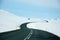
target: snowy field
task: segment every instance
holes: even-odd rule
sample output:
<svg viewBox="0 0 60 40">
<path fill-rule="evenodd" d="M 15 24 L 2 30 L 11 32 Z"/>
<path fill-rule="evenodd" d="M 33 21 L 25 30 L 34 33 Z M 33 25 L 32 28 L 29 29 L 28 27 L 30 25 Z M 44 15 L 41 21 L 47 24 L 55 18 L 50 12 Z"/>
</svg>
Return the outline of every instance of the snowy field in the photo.
<svg viewBox="0 0 60 40">
<path fill-rule="evenodd" d="M 60 36 L 60 19 L 55 19 L 57 20 L 53 19 L 48 20 L 50 19 L 43 19 L 31 18 L 29 21 L 28 18 L 24 17 L 20 17 L 13 14 L 4 10 L 0 10 L 0 33 L 3 32 L 9 31 L 16 30 L 16 27 L 20 26 L 22 23 L 29 22 L 34 22 L 29 24 L 28 23 L 27 27 L 30 28 L 41 30 L 47 31 L 59 36 Z M 48 22 L 47 23 L 47 21 L 48 21 Z"/>
</svg>

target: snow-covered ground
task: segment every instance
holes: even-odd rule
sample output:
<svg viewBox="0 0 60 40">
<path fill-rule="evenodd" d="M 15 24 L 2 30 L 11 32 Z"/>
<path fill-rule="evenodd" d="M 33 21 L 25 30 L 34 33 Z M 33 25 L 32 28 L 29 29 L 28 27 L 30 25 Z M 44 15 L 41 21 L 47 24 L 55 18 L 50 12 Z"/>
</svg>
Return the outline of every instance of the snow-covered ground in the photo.
<svg viewBox="0 0 60 40">
<path fill-rule="evenodd" d="M 50 20 L 49 22 L 42 22 L 32 23 L 27 25 L 28 27 L 37 29 L 47 31 L 57 35 L 60 36 L 60 20 L 53 20 L 55 21 Z"/>
<path fill-rule="evenodd" d="M 50 32 L 54 34 L 60 36 L 60 19 L 54 20 L 54 19 L 49 20 L 49 19 L 37 19 L 37 18 L 31 18 L 29 21 L 28 18 L 25 17 L 20 17 L 13 14 L 4 10 L 0 10 L 0 34 L 1 32 L 12 31 L 12 30 L 16 30 L 16 27 L 20 26 L 22 23 L 25 23 L 25 22 L 34 22 L 27 25 L 28 28 L 34 28 L 34 29 L 44 30 L 44 31 L 47 31 Z M 46 21 L 46 20 L 48 20 Z M 47 22 L 48 21 L 48 22 Z"/>
<path fill-rule="evenodd" d="M 20 25 L 22 23 L 28 20 L 27 19 L 26 17 L 20 17 L 8 12 L 3 10 L 0 10 L 0 32 L 11 31 L 12 30 L 16 30 L 16 27 Z"/>
</svg>

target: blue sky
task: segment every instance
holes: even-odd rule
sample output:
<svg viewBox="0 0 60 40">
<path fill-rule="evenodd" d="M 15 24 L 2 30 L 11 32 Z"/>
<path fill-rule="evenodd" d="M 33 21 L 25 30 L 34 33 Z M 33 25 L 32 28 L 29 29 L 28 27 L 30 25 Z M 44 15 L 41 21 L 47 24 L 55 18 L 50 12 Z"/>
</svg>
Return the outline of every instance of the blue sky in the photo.
<svg viewBox="0 0 60 40">
<path fill-rule="evenodd" d="M 16 15 L 30 18 L 50 18 L 48 19 L 56 18 L 60 18 L 60 0 L 2 0 L 0 1 L 1 3 L 1 9 L 6 10 Z"/>
</svg>

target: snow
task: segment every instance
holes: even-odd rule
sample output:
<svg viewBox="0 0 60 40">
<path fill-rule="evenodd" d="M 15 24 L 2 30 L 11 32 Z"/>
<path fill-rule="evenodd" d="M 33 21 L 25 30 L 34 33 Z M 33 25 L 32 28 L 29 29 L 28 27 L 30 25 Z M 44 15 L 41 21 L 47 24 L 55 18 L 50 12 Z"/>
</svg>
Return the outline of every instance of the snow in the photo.
<svg viewBox="0 0 60 40">
<path fill-rule="evenodd" d="M 29 24 L 28 23 L 27 27 L 30 28 L 41 30 L 47 31 L 59 36 L 60 36 L 60 19 L 55 20 L 53 19 L 49 20 L 49 19 L 43 19 L 31 18 L 29 21 L 28 18 L 24 17 L 20 17 L 13 14 L 7 11 L 0 9 L 0 33 L 3 32 L 9 31 L 16 30 L 16 27 L 20 26 L 22 23 L 29 22 L 34 22 Z M 47 20 L 48 22 L 45 21 Z"/>
<path fill-rule="evenodd" d="M 19 25 L 27 20 L 27 18 L 17 16 L 13 14 L 3 10 L 0 10 L 0 32 L 11 31 L 12 30 L 16 30 L 16 27 L 19 26 L 21 26 Z"/>
</svg>

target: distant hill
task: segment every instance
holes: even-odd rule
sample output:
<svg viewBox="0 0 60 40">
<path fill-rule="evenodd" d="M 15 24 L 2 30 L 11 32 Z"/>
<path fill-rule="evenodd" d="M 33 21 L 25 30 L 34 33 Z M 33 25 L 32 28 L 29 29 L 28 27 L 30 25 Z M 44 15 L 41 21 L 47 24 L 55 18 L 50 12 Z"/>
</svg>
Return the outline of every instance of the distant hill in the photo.
<svg viewBox="0 0 60 40">
<path fill-rule="evenodd" d="M 16 27 L 20 25 L 22 23 L 28 20 L 27 19 L 26 17 L 20 17 L 13 14 L 4 10 L 0 10 L 0 32 L 11 31 L 12 30 L 16 30 Z"/>
<path fill-rule="evenodd" d="M 29 22 L 34 22 L 27 25 L 28 28 L 34 28 L 35 29 L 47 31 L 57 35 L 60 36 L 60 19 L 54 20 L 55 19 L 48 20 L 50 19 L 42 19 L 32 18 L 28 20 L 28 18 L 24 17 L 20 17 L 13 14 L 7 11 L 3 10 L 0 9 L 0 32 L 4 32 L 9 31 L 16 30 L 16 27 L 20 26 L 22 23 Z"/>
</svg>

